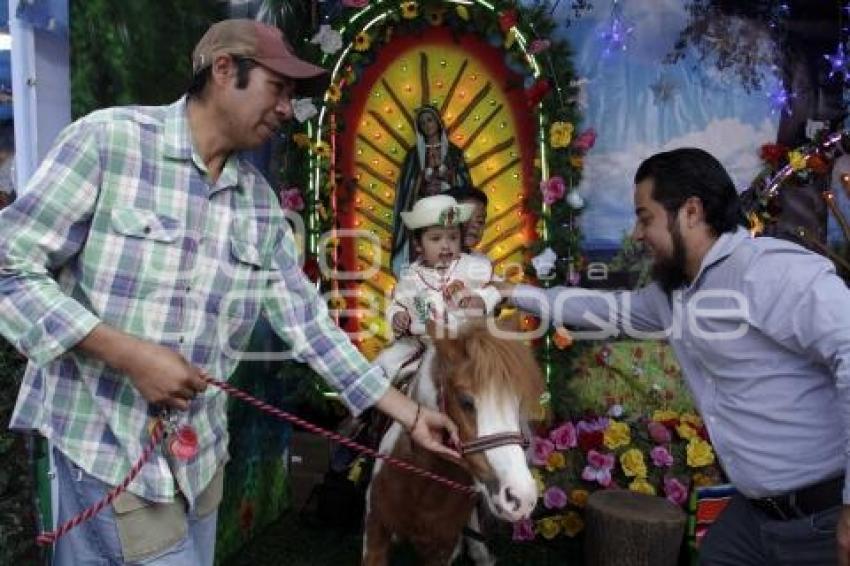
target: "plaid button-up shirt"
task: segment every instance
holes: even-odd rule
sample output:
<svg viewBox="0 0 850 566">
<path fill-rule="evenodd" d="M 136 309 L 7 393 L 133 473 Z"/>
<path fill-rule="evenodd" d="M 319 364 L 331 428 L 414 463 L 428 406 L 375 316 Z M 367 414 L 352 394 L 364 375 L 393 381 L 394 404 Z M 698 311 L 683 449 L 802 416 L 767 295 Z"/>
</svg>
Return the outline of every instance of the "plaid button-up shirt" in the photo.
<svg viewBox="0 0 850 566">
<path fill-rule="evenodd" d="M 137 337 L 171 347 L 193 364 L 222 379 L 231 375 L 261 311 L 289 346 L 294 357 L 306 361 L 335 387 L 355 414 L 382 397 L 388 385 L 381 369 L 370 365 L 329 318 L 324 301 L 300 269 L 295 240 L 270 187 L 257 170 L 236 156 L 229 157 L 218 180 L 212 185 L 191 140 L 185 98 L 169 106 L 113 108 L 96 112 L 66 128 L 18 200 L 0 214 L 0 332 L 30 359 L 10 427 L 38 431 L 87 472 L 113 486 L 122 481 L 148 441 L 150 416 L 157 414 L 126 377 L 97 360 L 73 349 L 100 321 Z M 227 458 L 226 394 L 211 386 L 179 418 L 190 423 L 198 433 L 200 452 L 187 463 L 172 462 L 158 450 L 129 489 L 146 500 L 172 500 L 178 487 L 192 502 Z"/>
</svg>

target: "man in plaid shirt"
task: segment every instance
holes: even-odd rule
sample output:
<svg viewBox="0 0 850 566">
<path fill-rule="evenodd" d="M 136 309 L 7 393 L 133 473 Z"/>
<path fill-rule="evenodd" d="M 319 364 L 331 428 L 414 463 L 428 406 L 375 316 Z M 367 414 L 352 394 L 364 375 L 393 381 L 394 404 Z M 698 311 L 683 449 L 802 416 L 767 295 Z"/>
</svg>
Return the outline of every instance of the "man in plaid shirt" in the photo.
<svg viewBox="0 0 850 566">
<path fill-rule="evenodd" d="M 211 26 L 193 53 L 193 82 L 186 96 L 170 106 L 113 108 L 95 112 L 66 128 L 20 198 L 0 214 L 0 332 L 30 359 L 10 427 L 38 432 L 53 442 L 59 493 L 59 522 L 69 519 L 122 481 L 150 438 L 149 424 L 167 406 L 181 423 L 191 424 L 198 436 L 198 453 L 184 462 L 158 449 L 126 492 L 101 514 L 56 542 L 56 564 L 212 564 L 223 467 L 227 460 L 226 394 L 202 380 L 205 375 L 228 378 L 261 311 L 299 359 L 305 360 L 334 387 L 355 415 L 373 405 L 408 427 L 414 440 L 428 449 L 457 456 L 440 442 L 446 429 L 456 440 L 456 427 L 444 416 L 420 407 L 389 386 L 380 368 L 370 366 L 329 318 L 325 304 L 298 265 L 295 242 L 273 192 L 259 172 L 235 153 L 263 145 L 292 114 L 291 96 L 322 93 L 325 71 L 298 59 L 278 29 L 251 20 L 227 20 Z"/>
</svg>

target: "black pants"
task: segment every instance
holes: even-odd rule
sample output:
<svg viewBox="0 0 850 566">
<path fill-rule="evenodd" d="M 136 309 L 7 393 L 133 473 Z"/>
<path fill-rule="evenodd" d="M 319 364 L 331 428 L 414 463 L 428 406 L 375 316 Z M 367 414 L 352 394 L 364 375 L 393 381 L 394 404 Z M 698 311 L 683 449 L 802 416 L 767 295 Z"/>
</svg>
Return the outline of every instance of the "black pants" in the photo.
<svg viewBox="0 0 850 566">
<path fill-rule="evenodd" d="M 838 505 L 830 509 L 805 517 L 782 521 L 776 520 L 754 507 L 741 494 L 736 494 L 715 523 L 711 525 L 700 549 L 698 564 L 708 566 L 829 566 L 837 563 L 836 525 L 843 506 Z"/>
</svg>

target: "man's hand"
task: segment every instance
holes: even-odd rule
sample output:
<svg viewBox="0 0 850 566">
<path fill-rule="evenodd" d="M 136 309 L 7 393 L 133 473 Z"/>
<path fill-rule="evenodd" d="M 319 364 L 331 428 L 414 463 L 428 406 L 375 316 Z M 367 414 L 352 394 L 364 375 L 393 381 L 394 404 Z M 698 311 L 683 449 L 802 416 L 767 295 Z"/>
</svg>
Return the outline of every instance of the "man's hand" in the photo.
<svg viewBox="0 0 850 566">
<path fill-rule="evenodd" d="M 392 328 L 395 335 L 400 336 L 406 334 L 409 330 L 411 322 L 410 315 L 405 311 L 400 311 L 395 314 L 392 319 Z"/>
<path fill-rule="evenodd" d="M 404 426 L 410 433 L 413 440 L 422 447 L 438 454 L 454 459 L 460 459 L 460 453 L 442 444 L 447 435 L 449 442 L 454 446 L 459 446 L 459 438 L 456 425 L 446 416 L 419 405 L 391 386 L 375 406 L 377 408 Z"/>
<path fill-rule="evenodd" d="M 838 550 L 838 562 L 839 566 L 850 566 L 850 505 L 844 504 L 839 516 L 836 531 Z"/>
<path fill-rule="evenodd" d="M 443 455 L 453 459 L 460 459 L 460 453 L 448 447 L 443 443 L 447 432 L 452 446 L 459 447 L 460 443 L 456 425 L 445 415 L 424 407 L 422 407 L 418 418 L 410 432 L 412 439 L 421 446 L 435 453 Z"/>
<path fill-rule="evenodd" d="M 142 340 L 101 323 L 85 338 L 77 345 L 81 350 L 105 362 L 109 366 L 126 374 L 139 392 L 149 403 L 163 405 L 181 410 L 187 410 L 190 402 L 197 394 L 205 390 L 207 383 L 203 380 L 201 370 L 192 366 L 179 354 L 170 348 Z"/>
<path fill-rule="evenodd" d="M 458 302 L 459 307 L 465 310 L 470 310 L 478 313 L 482 313 L 487 309 L 483 299 L 478 294 L 470 293 L 461 298 Z"/>
</svg>

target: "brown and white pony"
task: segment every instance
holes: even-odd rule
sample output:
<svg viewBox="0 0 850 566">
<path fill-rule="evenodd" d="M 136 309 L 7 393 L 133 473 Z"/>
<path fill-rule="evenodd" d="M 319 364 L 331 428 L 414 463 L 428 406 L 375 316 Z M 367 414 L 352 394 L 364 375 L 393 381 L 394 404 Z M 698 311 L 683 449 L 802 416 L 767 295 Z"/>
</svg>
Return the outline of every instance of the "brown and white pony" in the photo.
<svg viewBox="0 0 850 566">
<path fill-rule="evenodd" d="M 530 516 L 538 497 L 536 484 L 529 471 L 523 440 L 528 416 L 536 412 L 544 385 L 539 367 L 528 345 L 521 341 L 494 337 L 482 324 L 466 329 L 455 339 L 434 339 L 434 344 L 427 349 L 410 389 L 411 397 L 425 406 L 445 411 L 458 426 L 463 458 L 460 462 L 451 461 L 412 445 L 411 439 L 398 423 L 392 425 L 381 441 L 380 451 L 463 484 L 475 486 L 495 516 L 507 521 L 515 521 Z M 393 539 L 407 539 L 413 544 L 423 565 L 448 565 L 460 550 L 461 534 L 468 522 L 477 523 L 477 515 L 473 516 L 475 500 L 469 495 L 418 475 L 377 462 L 367 496 L 363 558 L 364 566 L 386 565 Z M 471 549 L 476 561 L 487 560 L 486 548 L 479 543 Z"/>
</svg>

